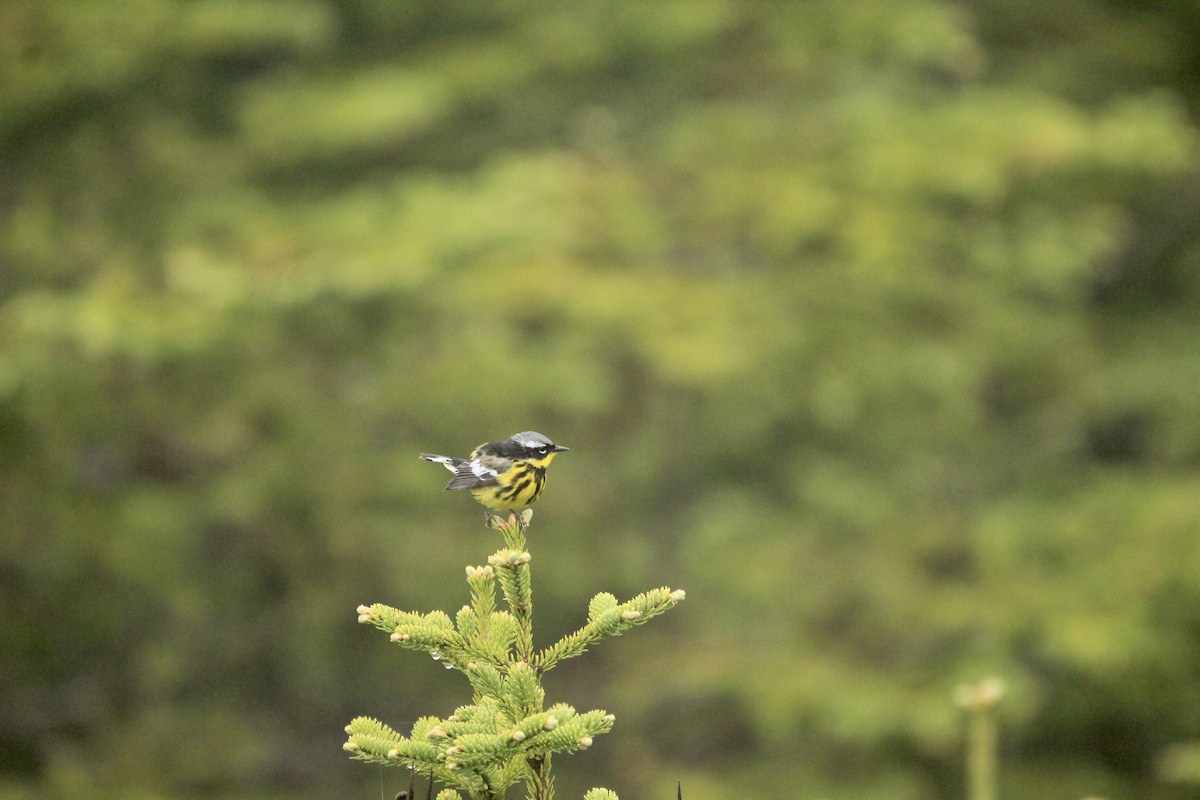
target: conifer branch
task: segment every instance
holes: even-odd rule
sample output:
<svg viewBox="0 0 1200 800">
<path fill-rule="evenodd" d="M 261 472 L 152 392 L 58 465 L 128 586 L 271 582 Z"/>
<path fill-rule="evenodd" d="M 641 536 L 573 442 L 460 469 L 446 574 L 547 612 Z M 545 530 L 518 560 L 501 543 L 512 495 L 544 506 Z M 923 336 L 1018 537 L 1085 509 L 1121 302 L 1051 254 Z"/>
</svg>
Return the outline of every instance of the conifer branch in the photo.
<svg viewBox="0 0 1200 800">
<path fill-rule="evenodd" d="M 532 556 L 526 551 L 512 547 L 499 551 L 489 558 L 489 565 L 494 568 L 510 612 L 517 623 L 516 654 L 518 659 L 527 663 L 531 661 L 533 656 L 532 627 L 532 585 L 529 565 Z M 519 542 L 514 540 L 514 544 L 524 544 L 524 535 L 522 530 Z"/>
<path fill-rule="evenodd" d="M 638 595 L 620 606 L 611 594 L 601 593 L 594 598 L 589 605 L 588 623 L 537 654 L 533 662 L 544 672 L 554 667 L 562 660 L 583 654 L 592 645 L 605 638 L 618 636 L 627 631 L 670 609 L 685 598 L 685 592 L 664 587 Z"/>
</svg>

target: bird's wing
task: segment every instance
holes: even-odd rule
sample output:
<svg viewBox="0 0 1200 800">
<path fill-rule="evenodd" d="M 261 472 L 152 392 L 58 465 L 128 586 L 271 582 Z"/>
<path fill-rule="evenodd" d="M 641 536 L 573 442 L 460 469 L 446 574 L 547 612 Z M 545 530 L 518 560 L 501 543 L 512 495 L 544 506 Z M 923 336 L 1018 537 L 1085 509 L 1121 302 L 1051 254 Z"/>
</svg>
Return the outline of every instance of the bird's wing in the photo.
<svg viewBox="0 0 1200 800">
<path fill-rule="evenodd" d="M 497 484 L 497 476 L 512 466 L 509 460 L 486 455 L 469 459 L 464 459 L 428 454 L 420 454 L 422 459 L 442 464 L 455 475 L 444 488 L 449 490 L 475 489 Z"/>
</svg>

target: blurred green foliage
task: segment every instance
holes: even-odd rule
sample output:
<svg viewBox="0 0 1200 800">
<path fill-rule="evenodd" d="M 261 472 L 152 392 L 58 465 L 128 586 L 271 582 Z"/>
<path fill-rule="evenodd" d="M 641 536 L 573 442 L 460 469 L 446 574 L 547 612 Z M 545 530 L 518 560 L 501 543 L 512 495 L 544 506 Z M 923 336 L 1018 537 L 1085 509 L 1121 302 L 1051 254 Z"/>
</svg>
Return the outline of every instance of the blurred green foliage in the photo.
<svg viewBox="0 0 1200 800">
<path fill-rule="evenodd" d="M 344 721 L 365 707 L 397 722 L 462 702 L 440 668 L 408 665 L 353 624 L 359 602 L 452 608 L 453 580 L 489 538 L 474 503 L 441 493 L 442 475 L 416 459 L 418 451 L 457 452 L 531 426 L 569 445 L 538 508 L 539 628 L 554 638 L 576 627 L 579 598 L 661 584 L 687 587 L 688 609 L 652 635 L 621 642 L 547 678 L 556 696 L 613 710 L 617 728 L 559 783 L 565 797 L 601 782 L 628 797 L 729 797 L 961 798 L 962 722 L 952 687 L 996 673 L 1011 689 L 1000 711 L 1001 795 L 1191 797 L 1200 731 L 1200 356 L 1199 3 L 915 0 L 749 4 L 718 0 L 495 4 L 369 0 L 6 0 L 0 13 L 0 797 L 372 797 L 380 786 L 340 750 Z"/>
</svg>

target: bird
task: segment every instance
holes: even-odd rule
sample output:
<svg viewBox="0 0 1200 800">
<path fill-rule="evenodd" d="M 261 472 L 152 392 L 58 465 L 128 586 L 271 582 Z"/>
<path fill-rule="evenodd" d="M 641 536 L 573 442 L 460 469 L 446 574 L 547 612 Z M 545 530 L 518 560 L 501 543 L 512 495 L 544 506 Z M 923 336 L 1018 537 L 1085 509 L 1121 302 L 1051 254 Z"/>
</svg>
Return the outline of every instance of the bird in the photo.
<svg viewBox="0 0 1200 800">
<path fill-rule="evenodd" d="M 513 511 L 526 507 L 537 500 L 545 485 L 547 467 L 558 453 L 569 451 L 568 447 L 556 444 L 543 434 L 533 431 L 519 432 L 502 441 L 490 441 L 477 446 L 466 459 L 426 453 L 420 453 L 420 459 L 444 465 L 455 476 L 446 484 L 445 490 L 469 490 L 473 496 L 485 509 L 485 517 L 490 524 L 496 512 Z"/>
</svg>

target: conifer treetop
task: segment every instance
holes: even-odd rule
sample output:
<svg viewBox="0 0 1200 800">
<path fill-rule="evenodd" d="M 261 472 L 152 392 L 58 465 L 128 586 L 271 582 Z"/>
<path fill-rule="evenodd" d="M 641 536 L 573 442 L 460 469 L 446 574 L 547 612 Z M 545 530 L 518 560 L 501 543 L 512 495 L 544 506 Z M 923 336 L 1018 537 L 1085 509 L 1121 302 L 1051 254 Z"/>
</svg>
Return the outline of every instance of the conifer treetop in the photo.
<svg viewBox="0 0 1200 800">
<path fill-rule="evenodd" d="M 599 593 L 589 604 L 586 624 L 547 647 L 536 651 L 533 646 L 531 556 L 526 547 L 525 532 L 533 512 L 526 510 L 520 518 L 513 516 L 491 523 L 504 534 L 505 546 L 490 557 L 486 565 L 465 568 L 471 600 L 452 617 L 442 611 L 406 612 L 380 603 L 358 606 L 358 621 L 386 632 L 391 641 L 406 649 L 421 651 L 465 675 L 472 689 L 472 701 L 444 718 L 429 716 L 418 718 L 407 736 L 370 717 L 357 717 L 345 728 L 348 738 L 343 747 L 356 759 L 388 765 L 405 765 L 444 785 L 436 800 L 453 800 L 464 792 L 472 800 L 496 800 L 513 784 L 525 782 L 529 800 L 551 800 L 553 793 L 550 765 L 552 755 L 590 748 L 596 736 L 610 731 L 616 718 L 602 709 L 580 712 L 564 702 L 547 706 L 541 676 L 562 661 L 580 655 L 605 638 L 615 637 L 667 611 L 685 598 L 684 592 L 663 587 L 645 592 L 622 603 L 609 593 Z M 584 800 L 617 800 L 616 793 L 597 787 L 586 794 Z M 497 607 L 497 584 L 505 607 Z"/>
</svg>

